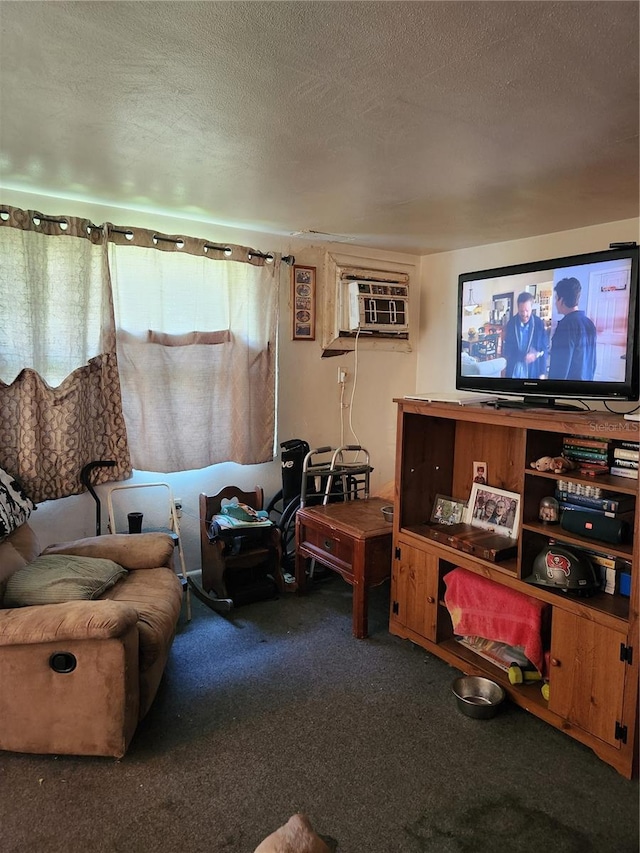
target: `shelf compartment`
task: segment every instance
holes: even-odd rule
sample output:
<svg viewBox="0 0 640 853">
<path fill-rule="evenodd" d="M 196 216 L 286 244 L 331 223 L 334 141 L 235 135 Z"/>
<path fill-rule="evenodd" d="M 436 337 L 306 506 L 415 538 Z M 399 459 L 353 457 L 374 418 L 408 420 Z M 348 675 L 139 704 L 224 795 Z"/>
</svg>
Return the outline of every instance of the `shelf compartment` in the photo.
<svg viewBox="0 0 640 853">
<path fill-rule="evenodd" d="M 557 481 L 562 480 L 599 487 L 606 490 L 628 494 L 637 495 L 638 489 L 638 481 L 634 479 L 626 478 L 608 474 L 594 477 L 580 475 L 574 472 L 565 472 L 558 474 L 551 472 L 541 472 L 529 468 L 524 471 L 526 477 L 540 478 Z"/>
<path fill-rule="evenodd" d="M 457 659 L 453 665 L 467 674 L 475 674 L 485 676 L 499 684 L 505 689 L 510 699 L 526 710 L 531 710 L 535 708 L 538 715 L 544 718 L 549 714 L 547 701 L 542 696 L 540 687 L 542 682 L 534 682 L 521 685 L 511 685 L 507 673 L 502 669 L 451 638 L 439 643 L 439 648 L 449 653 L 448 657 Z"/>
<path fill-rule="evenodd" d="M 532 584 L 529 584 L 530 593 L 554 605 L 586 616 L 593 610 L 612 619 L 605 620 L 610 627 L 620 627 L 619 621 L 628 622 L 630 615 L 629 598 L 620 595 L 600 592 L 588 597 L 582 597 Z M 594 540 L 589 543 L 572 537 L 557 536 L 549 537 L 549 528 L 540 524 L 536 530 L 527 528 L 523 531 L 522 569 L 522 580 L 526 579 L 532 571 L 533 562 L 538 553 L 548 544 L 549 538 L 577 545 L 582 550 L 587 550 L 614 556 L 621 556 L 612 552 L 609 545 L 603 546 Z"/>
<path fill-rule="evenodd" d="M 397 473 L 402 484 L 397 511 L 401 527 L 411 527 L 428 522 L 437 495 L 446 495 L 459 500 L 468 500 L 473 482 L 473 463 L 479 461 L 486 462 L 490 484 L 499 489 L 522 493 L 525 462 L 525 446 L 523 432 L 510 424 L 498 425 L 437 417 L 429 418 L 429 428 L 425 430 L 425 421 L 422 414 L 407 412 L 400 420 L 398 428 L 401 434 L 404 451 L 399 462 Z"/>
<path fill-rule="evenodd" d="M 523 525 L 523 531 L 533 532 L 545 537 L 545 540 L 552 539 L 570 544 L 581 549 L 593 550 L 613 555 L 630 561 L 633 556 L 633 544 L 615 544 L 596 539 L 586 539 L 567 531 L 558 524 L 552 525 L 546 525 L 541 522 L 529 522 Z M 540 548 L 544 547 L 543 543 Z"/>
</svg>

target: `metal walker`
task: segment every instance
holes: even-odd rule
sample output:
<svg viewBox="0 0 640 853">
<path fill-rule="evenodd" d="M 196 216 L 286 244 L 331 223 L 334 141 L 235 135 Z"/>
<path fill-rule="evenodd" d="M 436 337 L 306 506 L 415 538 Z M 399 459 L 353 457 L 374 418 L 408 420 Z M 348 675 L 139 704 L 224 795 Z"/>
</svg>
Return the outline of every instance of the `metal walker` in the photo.
<svg viewBox="0 0 640 853">
<path fill-rule="evenodd" d="M 324 505 L 333 502 L 368 498 L 371 468 L 369 451 L 359 445 L 344 445 L 337 448 L 325 446 L 311 450 L 306 442 L 296 439 L 282 443 L 283 490 L 277 494 L 266 508 L 281 531 L 283 572 L 293 578 L 296 546 L 295 534 L 296 514 L 301 507 L 312 505 Z"/>
</svg>

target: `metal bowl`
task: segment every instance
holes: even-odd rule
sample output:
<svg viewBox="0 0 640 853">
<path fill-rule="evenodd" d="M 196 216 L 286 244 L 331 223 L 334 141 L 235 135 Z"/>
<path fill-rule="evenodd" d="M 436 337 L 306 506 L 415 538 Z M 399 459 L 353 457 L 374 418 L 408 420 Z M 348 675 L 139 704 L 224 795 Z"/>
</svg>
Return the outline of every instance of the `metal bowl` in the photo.
<svg viewBox="0 0 640 853">
<path fill-rule="evenodd" d="M 452 689 L 459 709 L 464 715 L 477 719 L 488 719 L 495 716 L 507 695 L 501 686 L 487 678 L 478 676 L 464 676 L 455 679 L 452 685 Z"/>
<path fill-rule="evenodd" d="M 394 510 L 394 505 L 388 505 L 381 507 L 381 511 L 385 520 L 391 523 L 393 522 Z"/>
</svg>

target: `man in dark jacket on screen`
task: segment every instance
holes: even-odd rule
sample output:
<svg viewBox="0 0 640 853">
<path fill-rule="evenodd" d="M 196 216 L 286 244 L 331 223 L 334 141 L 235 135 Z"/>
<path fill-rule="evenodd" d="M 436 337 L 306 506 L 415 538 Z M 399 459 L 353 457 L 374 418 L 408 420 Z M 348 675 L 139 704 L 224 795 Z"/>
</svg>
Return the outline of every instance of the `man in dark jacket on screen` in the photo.
<svg viewBox="0 0 640 853">
<path fill-rule="evenodd" d="M 596 330 L 592 321 L 586 316 L 585 312 L 578 309 L 581 291 L 581 285 L 578 279 L 572 277 L 560 280 L 555 287 L 556 309 L 563 317 L 558 323 L 552 339 L 549 372 L 549 379 L 563 379 L 585 381 L 593 381 L 596 364 Z"/>
<path fill-rule="evenodd" d="M 533 313 L 533 296 L 527 292 L 521 292 L 517 300 L 517 312 L 507 325 L 505 331 L 503 354 L 507 362 L 505 376 L 511 378 L 522 378 L 537 379 L 543 377 L 546 371 L 547 340 L 543 321 Z"/>
</svg>

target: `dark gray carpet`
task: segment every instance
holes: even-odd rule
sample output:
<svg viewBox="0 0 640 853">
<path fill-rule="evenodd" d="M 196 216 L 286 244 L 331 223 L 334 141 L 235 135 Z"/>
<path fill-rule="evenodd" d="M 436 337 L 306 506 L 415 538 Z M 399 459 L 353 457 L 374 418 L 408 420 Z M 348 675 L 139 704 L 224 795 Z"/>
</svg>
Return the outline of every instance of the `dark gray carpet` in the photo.
<svg viewBox="0 0 640 853">
<path fill-rule="evenodd" d="M 351 637 L 351 588 L 334 575 L 305 598 L 288 596 L 239 608 L 227 619 L 194 599 L 192 623 L 182 622 L 161 690 L 150 713 L 137 732 L 127 757 L 119 760 L 0 754 L 0 847 L 4 852 L 73 853 L 86 850 L 134 853 L 174 851 L 251 853 L 260 840 L 296 811 L 306 811 L 318 832 L 337 839 L 340 853 L 486 853 L 552 850 L 556 853 L 638 853 L 638 783 L 625 780 L 584 747 L 509 703 L 493 721 L 475 721 L 459 714 L 449 688 L 457 671 L 409 643 L 387 634 L 388 585 L 373 591 L 369 640 L 359 641 Z"/>
</svg>

